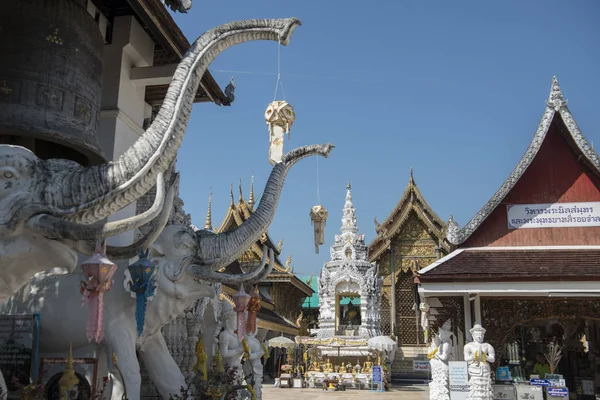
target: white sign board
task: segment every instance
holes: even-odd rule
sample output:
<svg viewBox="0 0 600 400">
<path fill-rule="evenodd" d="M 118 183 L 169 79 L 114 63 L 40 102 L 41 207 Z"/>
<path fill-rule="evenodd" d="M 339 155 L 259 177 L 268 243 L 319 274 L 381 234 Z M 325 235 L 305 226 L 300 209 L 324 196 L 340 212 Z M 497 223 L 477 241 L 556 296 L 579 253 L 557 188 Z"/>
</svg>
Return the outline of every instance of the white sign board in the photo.
<svg viewBox="0 0 600 400">
<path fill-rule="evenodd" d="M 513 204 L 507 205 L 508 229 L 530 228 L 550 228 L 573 227 L 591 227 L 600 226 L 600 202 L 578 202 L 574 203 L 534 204 Z"/>
<path fill-rule="evenodd" d="M 468 376 L 467 363 L 464 361 L 449 361 L 449 378 L 450 394 L 451 400 L 466 400 L 468 392 Z"/>
</svg>

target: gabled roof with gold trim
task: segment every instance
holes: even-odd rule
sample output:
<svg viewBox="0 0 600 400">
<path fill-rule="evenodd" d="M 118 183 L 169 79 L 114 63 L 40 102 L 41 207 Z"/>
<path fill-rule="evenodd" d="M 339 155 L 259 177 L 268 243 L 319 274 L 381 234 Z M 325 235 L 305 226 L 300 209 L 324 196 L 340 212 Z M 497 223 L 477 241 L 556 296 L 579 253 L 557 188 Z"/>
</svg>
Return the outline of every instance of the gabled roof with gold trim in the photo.
<svg viewBox="0 0 600 400">
<path fill-rule="evenodd" d="M 392 238 L 398 234 L 408 219 L 412 211 L 427 228 L 429 232 L 437 238 L 439 243 L 446 251 L 450 251 L 452 246 L 447 240 L 445 236 L 446 223 L 434 212 L 425 199 L 416 185 L 411 167 L 410 174 L 410 178 L 402 196 L 387 218 L 380 225 L 375 217 L 377 237 L 369 244 L 369 261 L 373 262 L 380 258 L 383 252 L 389 248 Z"/>
<path fill-rule="evenodd" d="M 313 289 L 290 271 L 288 267 L 284 266 L 279 259 L 281 252 L 281 241 L 279 245 L 274 244 L 267 232 L 265 232 L 258 241 L 251 246 L 240 258 L 239 262 L 257 262 L 261 260 L 263 256 L 263 246 L 266 246 L 274 251 L 275 255 L 275 264 L 271 273 L 263 280 L 266 282 L 288 282 L 308 296 L 313 294 Z M 239 197 L 237 203 L 235 203 L 232 188 L 230 191 L 230 205 L 220 226 L 215 231 L 215 233 L 229 232 L 239 226 L 250 217 L 253 212 L 254 202 L 254 193 L 253 184 L 251 184 L 248 201 L 244 199 L 240 181 L 239 192 Z M 205 226 L 204 229 L 212 229 L 212 223 L 210 197 Z"/>
</svg>

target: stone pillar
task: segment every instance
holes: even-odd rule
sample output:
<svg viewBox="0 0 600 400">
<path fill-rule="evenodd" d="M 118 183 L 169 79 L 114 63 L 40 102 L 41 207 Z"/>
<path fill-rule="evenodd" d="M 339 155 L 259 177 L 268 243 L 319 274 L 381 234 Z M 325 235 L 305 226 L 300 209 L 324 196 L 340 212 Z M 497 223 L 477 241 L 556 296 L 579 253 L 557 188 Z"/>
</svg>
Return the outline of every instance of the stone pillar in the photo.
<svg viewBox="0 0 600 400">
<path fill-rule="evenodd" d="M 100 144 L 107 159 L 114 160 L 122 154 L 143 134 L 143 122 L 147 112 L 147 107 L 145 101 L 145 86 L 135 84 L 129 77 L 131 68 L 152 66 L 154 54 L 154 44 L 152 40 L 133 16 L 124 16 L 114 18 L 112 42 L 104 47 L 103 93 L 102 97 L 99 132 Z M 134 240 L 135 232 L 128 232 L 108 239 L 108 244 L 121 246 L 131 244 Z M 118 212 L 110 216 L 108 220 L 117 220 L 136 215 L 136 204 L 132 203 Z"/>
</svg>

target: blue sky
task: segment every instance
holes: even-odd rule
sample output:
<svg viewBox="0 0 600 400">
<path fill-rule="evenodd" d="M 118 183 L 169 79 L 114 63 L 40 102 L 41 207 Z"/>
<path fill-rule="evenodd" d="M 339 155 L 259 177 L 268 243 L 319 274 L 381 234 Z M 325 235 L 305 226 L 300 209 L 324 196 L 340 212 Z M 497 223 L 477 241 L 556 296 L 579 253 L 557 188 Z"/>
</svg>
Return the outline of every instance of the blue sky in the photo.
<svg viewBox="0 0 600 400">
<path fill-rule="evenodd" d="M 281 48 L 282 79 L 287 101 L 295 107 L 297 118 L 285 150 L 308 144 L 332 142 L 336 147 L 328 159 L 306 159 L 296 165 L 287 178 L 277 213 L 269 232 L 275 242 L 285 238 L 282 261 L 292 253 L 296 272 L 316 275 L 329 256 L 329 247 L 339 230 L 347 180 L 351 179 L 360 232 L 365 234 L 368 243 L 375 237 L 373 217 L 383 221 L 398 201 L 408 181 L 411 165 L 417 184 L 431 206 L 445 221 L 452 213 L 462 227 L 502 184 L 529 144 L 542 115 L 553 75 L 557 76 L 574 117 L 587 138 L 600 146 L 600 115 L 597 104 L 600 91 L 600 2 L 590 0 L 574 1 L 374 1 L 289 1 L 237 0 L 205 2 L 196 0 L 190 13 L 174 17 L 190 41 L 215 25 L 239 19 L 297 17 L 304 23 L 296 31 L 289 46 Z M 255 42 L 235 46 L 219 56 L 209 68 L 223 88 L 233 75 L 237 84 L 235 103 L 230 107 L 218 107 L 211 104 L 196 104 L 177 162 L 181 175 L 181 196 L 196 225 L 203 227 L 209 189 L 213 190 L 213 223 L 219 225 L 229 204 L 229 184 L 234 182 L 235 198 L 240 177 L 246 197 L 251 175 L 255 174 L 255 191 L 261 193 L 271 168 L 268 162 L 268 131 L 263 116 L 266 106 L 273 100 L 277 68 L 277 43 Z M 317 175 L 321 202 L 329 211 L 325 244 L 316 256 L 308 210 L 317 203 Z"/>
</svg>

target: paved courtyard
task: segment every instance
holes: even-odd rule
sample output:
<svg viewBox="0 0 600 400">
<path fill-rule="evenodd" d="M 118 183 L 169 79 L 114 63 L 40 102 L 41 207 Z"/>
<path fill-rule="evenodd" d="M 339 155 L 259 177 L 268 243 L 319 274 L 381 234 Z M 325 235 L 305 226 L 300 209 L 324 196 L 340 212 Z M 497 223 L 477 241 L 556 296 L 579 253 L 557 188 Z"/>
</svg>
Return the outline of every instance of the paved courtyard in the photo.
<svg viewBox="0 0 600 400">
<path fill-rule="evenodd" d="M 323 400 L 327 399 L 336 400 L 359 400 L 393 399 L 402 398 L 402 400 L 427 400 L 429 397 L 428 387 L 424 385 L 410 386 L 393 385 L 392 389 L 387 392 L 373 392 L 366 390 L 349 390 L 336 392 L 331 390 L 326 392 L 320 389 L 309 389 L 273 388 L 271 384 L 263 387 L 263 400 L 287 399 L 292 400 Z"/>
</svg>

